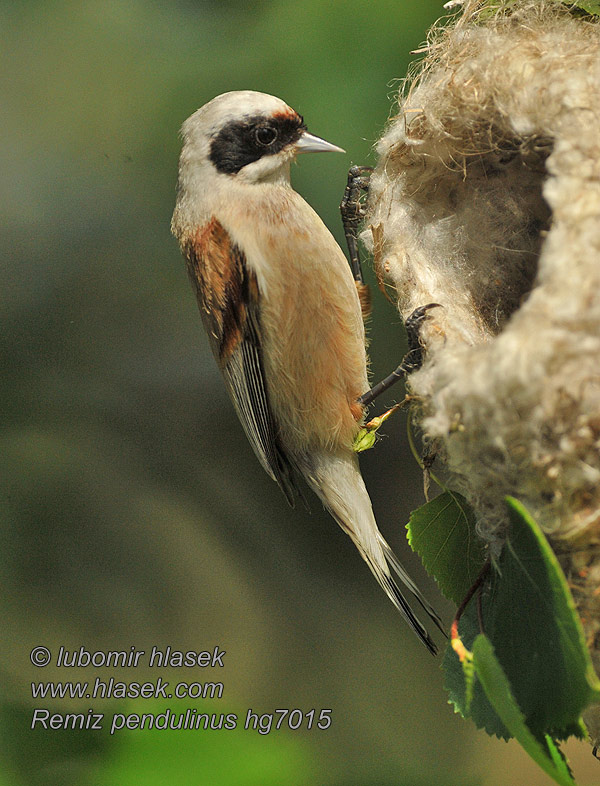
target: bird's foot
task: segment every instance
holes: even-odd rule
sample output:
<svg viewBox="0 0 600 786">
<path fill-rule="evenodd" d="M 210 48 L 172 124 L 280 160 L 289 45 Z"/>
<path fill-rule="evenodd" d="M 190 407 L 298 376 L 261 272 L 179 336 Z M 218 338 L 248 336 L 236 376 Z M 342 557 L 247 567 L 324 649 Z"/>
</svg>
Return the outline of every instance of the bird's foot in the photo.
<svg viewBox="0 0 600 786">
<path fill-rule="evenodd" d="M 442 307 L 437 303 L 430 303 L 414 310 L 405 323 L 405 328 L 407 333 L 408 345 L 408 351 L 403 359 L 401 366 L 403 366 L 405 376 L 420 368 L 423 363 L 423 346 L 421 342 L 420 333 L 423 322 L 430 318 L 429 310 L 438 307 Z"/>
<path fill-rule="evenodd" d="M 373 169 L 367 166 L 354 166 L 349 170 L 347 183 L 340 206 L 342 221 L 348 248 L 350 265 L 355 281 L 365 284 L 362 273 L 358 243 L 358 229 L 364 217 L 365 212 L 361 197 L 368 192 L 370 176 Z"/>
<path fill-rule="evenodd" d="M 416 309 L 405 322 L 408 340 L 408 350 L 401 364 L 390 374 L 364 394 L 357 399 L 362 406 L 368 406 L 380 395 L 408 374 L 420 368 L 423 362 L 423 349 L 420 338 L 420 330 L 424 321 L 430 317 L 428 311 L 435 307 L 441 307 L 436 303 L 431 303 Z"/>
</svg>

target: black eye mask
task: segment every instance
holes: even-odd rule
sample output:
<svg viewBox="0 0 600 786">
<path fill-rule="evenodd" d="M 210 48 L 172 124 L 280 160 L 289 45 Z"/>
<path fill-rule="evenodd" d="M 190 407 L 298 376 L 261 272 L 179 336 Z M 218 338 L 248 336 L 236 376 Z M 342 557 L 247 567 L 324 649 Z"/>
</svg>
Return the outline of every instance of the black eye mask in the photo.
<svg viewBox="0 0 600 786">
<path fill-rule="evenodd" d="M 236 174 L 245 166 L 267 155 L 274 155 L 287 146 L 297 141 L 306 129 L 303 119 L 299 114 L 283 113 L 270 116 L 259 115 L 246 118 L 240 121 L 233 121 L 224 126 L 212 140 L 210 148 L 210 159 L 218 171 L 227 174 Z"/>
</svg>

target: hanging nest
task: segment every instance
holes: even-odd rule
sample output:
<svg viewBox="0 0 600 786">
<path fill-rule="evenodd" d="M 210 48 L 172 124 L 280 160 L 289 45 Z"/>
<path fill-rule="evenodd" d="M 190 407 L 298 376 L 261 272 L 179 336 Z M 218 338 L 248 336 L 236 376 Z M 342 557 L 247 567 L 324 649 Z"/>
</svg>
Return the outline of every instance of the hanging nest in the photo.
<svg viewBox="0 0 600 786">
<path fill-rule="evenodd" d="M 377 145 L 379 160 L 371 180 L 365 241 L 372 249 L 378 274 L 393 293 L 404 319 L 418 306 L 439 302 L 420 334 L 426 351 L 424 367 L 409 378 L 410 391 L 420 399 L 418 418 L 426 441 L 435 444 L 451 478 L 451 485 L 466 496 L 477 514 L 479 533 L 494 554 L 500 552 L 507 526 L 504 496 L 511 495 L 522 501 L 546 533 L 571 585 L 597 673 L 600 669 L 600 132 L 600 27 L 594 18 L 578 15 L 560 2 L 519 0 L 495 7 L 467 0 L 457 21 L 433 32 L 424 61 L 402 91 L 397 112 Z M 600 714 L 591 709 L 586 719 L 595 745 L 600 738 Z"/>
</svg>

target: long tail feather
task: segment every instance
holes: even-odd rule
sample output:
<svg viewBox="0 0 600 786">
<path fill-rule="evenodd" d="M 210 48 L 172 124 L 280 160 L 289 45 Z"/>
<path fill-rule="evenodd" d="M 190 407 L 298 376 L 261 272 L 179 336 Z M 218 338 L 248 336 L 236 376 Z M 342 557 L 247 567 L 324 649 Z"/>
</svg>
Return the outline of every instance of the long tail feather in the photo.
<svg viewBox="0 0 600 786">
<path fill-rule="evenodd" d="M 443 632 L 442 621 L 411 579 L 377 528 L 369 497 L 362 478 L 355 455 L 351 453 L 336 454 L 322 454 L 297 463 L 309 484 L 321 499 L 328 510 L 344 531 L 350 536 L 381 587 L 418 637 L 432 654 L 437 653 L 437 647 L 424 626 L 414 612 L 393 576 L 392 571 L 409 590 L 436 625 Z"/>
<path fill-rule="evenodd" d="M 410 605 L 401 591 L 393 577 L 388 573 L 383 572 L 379 565 L 375 565 L 363 555 L 377 581 L 384 590 L 394 605 L 407 622 L 410 627 L 427 648 L 431 654 L 436 655 L 438 651 L 437 646 L 419 619 L 414 613 Z"/>
<path fill-rule="evenodd" d="M 401 581 L 411 592 L 424 610 L 442 633 L 447 636 L 442 620 L 430 603 L 426 599 L 410 577 L 389 545 L 380 533 L 378 533 L 378 539 L 383 550 L 387 562 Z"/>
</svg>

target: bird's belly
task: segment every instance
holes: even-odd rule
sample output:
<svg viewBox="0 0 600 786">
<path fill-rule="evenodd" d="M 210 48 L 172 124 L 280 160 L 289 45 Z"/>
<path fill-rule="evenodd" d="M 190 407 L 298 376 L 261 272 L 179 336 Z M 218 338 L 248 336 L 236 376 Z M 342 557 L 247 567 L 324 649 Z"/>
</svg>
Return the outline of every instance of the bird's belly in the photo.
<svg viewBox="0 0 600 786">
<path fill-rule="evenodd" d="M 285 448 L 302 453 L 320 447 L 349 447 L 357 431 L 363 410 L 355 401 L 368 387 L 364 338 L 358 302 L 350 279 L 351 290 L 340 293 L 339 286 L 332 286 L 328 271 L 308 272 L 305 268 L 269 281 L 268 294 L 261 310 L 265 372 L 270 402 Z"/>
</svg>

